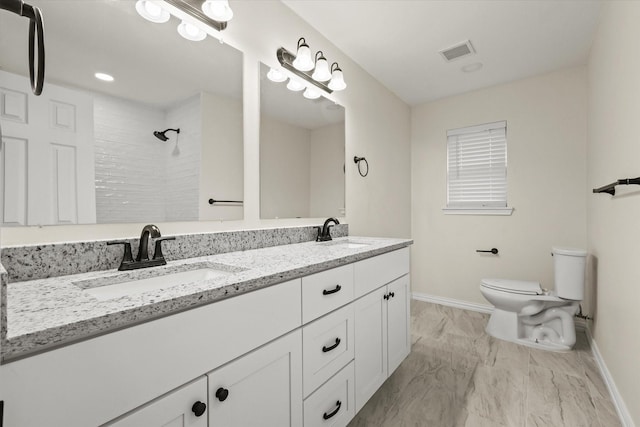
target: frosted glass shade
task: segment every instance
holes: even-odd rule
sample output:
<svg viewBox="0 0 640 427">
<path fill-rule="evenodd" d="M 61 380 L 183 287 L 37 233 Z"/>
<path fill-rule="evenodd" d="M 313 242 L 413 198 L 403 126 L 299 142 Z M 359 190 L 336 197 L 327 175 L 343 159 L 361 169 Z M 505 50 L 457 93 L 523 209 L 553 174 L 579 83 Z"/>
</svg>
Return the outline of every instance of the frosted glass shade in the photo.
<svg viewBox="0 0 640 427">
<path fill-rule="evenodd" d="M 167 22 L 170 18 L 169 12 L 165 10 L 159 5 L 157 1 L 147 0 L 138 0 L 135 6 L 136 10 L 140 16 L 149 21 L 156 23 L 163 23 Z"/>
<path fill-rule="evenodd" d="M 206 0 L 202 5 L 202 11 L 210 18 L 216 21 L 221 22 L 225 22 L 230 21 L 233 17 L 233 12 L 229 5 L 228 0 Z"/>
</svg>

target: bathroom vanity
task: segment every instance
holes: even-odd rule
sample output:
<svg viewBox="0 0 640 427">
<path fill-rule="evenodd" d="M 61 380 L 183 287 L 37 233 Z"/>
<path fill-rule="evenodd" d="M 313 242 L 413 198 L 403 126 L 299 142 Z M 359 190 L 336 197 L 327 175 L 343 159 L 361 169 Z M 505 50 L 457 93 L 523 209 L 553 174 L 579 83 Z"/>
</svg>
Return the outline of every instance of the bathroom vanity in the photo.
<svg viewBox="0 0 640 427">
<path fill-rule="evenodd" d="M 167 266 L 131 272 L 100 271 L 13 283 L 7 285 L 7 330 L 1 347 L 3 363 L 0 367 L 0 399 L 4 400 L 4 425 L 29 426 L 77 426 L 106 425 L 125 426 L 176 425 L 193 426 L 287 426 L 346 425 L 410 352 L 409 307 L 410 296 L 409 249 L 412 240 L 345 237 L 328 242 L 308 242 L 217 254 L 169 262 Z M 175 276 L 178 284 L 155 290 L 150 279 L 209 269 L 217 273 L 191 273 Z M 141 282 L 148 288 L 129 294 L 121 290 L 123 283 L 134 288 Z M 94 293 L 95 288 L 112 286 L 115 293 Z"/>
</svg>

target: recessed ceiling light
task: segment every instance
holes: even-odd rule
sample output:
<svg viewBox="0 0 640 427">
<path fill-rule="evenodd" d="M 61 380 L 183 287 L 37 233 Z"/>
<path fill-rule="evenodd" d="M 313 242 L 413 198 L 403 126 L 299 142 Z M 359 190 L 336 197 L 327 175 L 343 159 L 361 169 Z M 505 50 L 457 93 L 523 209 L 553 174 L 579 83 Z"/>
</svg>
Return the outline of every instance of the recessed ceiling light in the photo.
<svg viewBox="0 0 640 427">
<path fill-rule="evenodd" d="M 462 67 L 461 66 L 461 71 L 468 73 L 474 72 L 480 70 L 483 66 L 483 64 L 479 62 L 475 62 L 477 63 L 468 64 Z"/>
<path fill-rule="evenodd" d="M 97 79 L 108 82 L 110 82 L 114 81 L 114 77 L 110 75 L 105 73 L 98 72 L 93 75 L 97 78 Z"/>
</svg>

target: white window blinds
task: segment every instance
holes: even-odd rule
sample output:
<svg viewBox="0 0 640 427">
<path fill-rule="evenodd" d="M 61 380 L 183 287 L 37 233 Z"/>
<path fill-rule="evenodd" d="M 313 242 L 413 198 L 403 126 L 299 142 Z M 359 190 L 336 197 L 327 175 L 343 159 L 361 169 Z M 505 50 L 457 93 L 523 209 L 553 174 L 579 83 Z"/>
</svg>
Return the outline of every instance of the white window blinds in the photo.
<svg viewBox="0 0 640 427">
<path fill-rule="evenodd" d="M 507 165 L 506 134 L 506 121 L 486 124 L 447 131 L 447 208 L 474 208 L 507 207 L 507 186 L 506 177 Z"/>
</svg>

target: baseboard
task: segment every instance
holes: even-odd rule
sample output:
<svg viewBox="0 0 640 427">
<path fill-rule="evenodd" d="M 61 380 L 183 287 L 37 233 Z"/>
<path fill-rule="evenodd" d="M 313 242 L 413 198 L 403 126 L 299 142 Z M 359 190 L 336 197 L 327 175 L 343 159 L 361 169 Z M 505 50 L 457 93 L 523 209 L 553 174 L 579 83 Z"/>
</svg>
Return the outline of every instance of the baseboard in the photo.
<svg viewBox="0 0 640 427">
<path fill-rule="evenodd" d="M 416 300 L 433 303 L 456 308 L 479 312 L 489 314 L 493 311 L 493 307 L 489 305 L 479 304 L 450 298 L 430 295 L 421 293 L 413 292 L 411 297 Z"/>
<path fill-rule="evenodd" d="M 588 321 L 578 318 L 575 321 L 576 328 L 584 330 L 591 347 L 594 357 L 609 391 L 611 397 L 623 427 L 636 427 L 633 421 L 624 401 L 618 391 L 614 381 L 601 355 L 597 345 L 591 334 Z M 436 296 L 414 292 L 411 297 L 416 300 L 467 310 L 490 314 L 493 310 L 493 306 L 480 304 L 444 297 Z"/>
<path fill-rule="evenodd" d="M 590 329 L 587 326 L 586 331 L 586 335 L 588 340 L 598 367 L 609 391 L 610 395 L 623 427 L 636 427 L 634 421 L 633 421 L 624 401 L 618 390 L 612 377 L 600 352 L 596 342 L 592 337 Z"/>
</svg>

